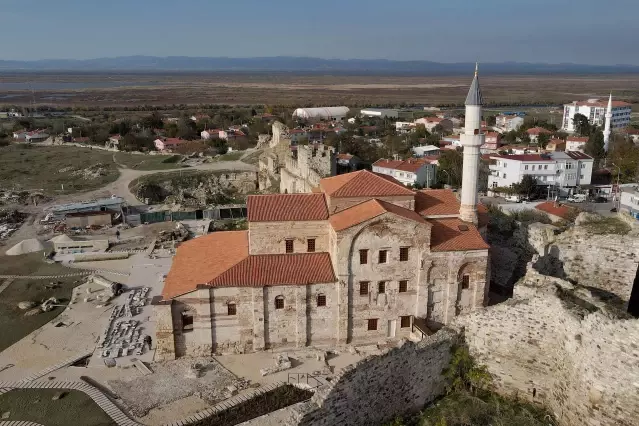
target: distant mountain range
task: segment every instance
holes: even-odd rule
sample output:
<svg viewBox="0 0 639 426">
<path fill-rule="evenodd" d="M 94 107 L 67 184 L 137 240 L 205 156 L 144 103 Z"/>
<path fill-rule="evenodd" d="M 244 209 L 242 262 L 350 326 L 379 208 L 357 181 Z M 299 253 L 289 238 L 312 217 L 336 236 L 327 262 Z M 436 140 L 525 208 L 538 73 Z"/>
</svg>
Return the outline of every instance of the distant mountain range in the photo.
<svg viewBox="0 0 639 426">
<path fill-rule="evenodd" d="M 305 57 L 266 57 L 244 58 L 214 57 L 193 57 L 175 56 L 165 57 L 143 56 L 123 56 L 121 57 L 88 59 L 84 60 L 50 59 L 30 61 L 0 60 L 0 71 L 68 71 L 89 72 L 112 71 L 155 72 L 186 71 L 195 72 L 217 71 L 222 72 L 290 72 L 313 73 L 445 75 L 461 75 L 473 73 L 474 63 L 444 63 L 428 61 L 398 61 L 378 59 L 325 59 Z M 639 73 L 639 66 L 631 65 L 614 65 L 606 66 L 565 63 L 559 64 L 504 62 L 500 63 L 480 63 L 480 73 L 485 74 L 608 74 Z"/>
</svg>

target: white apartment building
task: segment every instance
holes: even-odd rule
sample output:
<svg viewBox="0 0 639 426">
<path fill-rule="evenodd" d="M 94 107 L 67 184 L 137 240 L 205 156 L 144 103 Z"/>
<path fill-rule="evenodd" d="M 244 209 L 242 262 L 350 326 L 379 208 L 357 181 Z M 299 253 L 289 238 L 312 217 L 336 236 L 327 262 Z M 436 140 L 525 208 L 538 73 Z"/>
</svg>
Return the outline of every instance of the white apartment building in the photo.
<svg viewBox="0 0 639 426">
<path fill-rule="evenodd" d="M 516 115 L 506 115 L 500 114 L 495 117 L 496 119 L 495 127 L 499 127 L 502 131 L 506 132 L 514 130 L 518 130 L 524 123 L 524 118 Z"/>
<path fill-rule="evenodd" d="M 569 132 L 575 132 L 573 120 L 574 115 L 578 113 L 588 117 L 590 123 L 600 126 L 604 125 L 608 100 L 592 99 L 585 101 L 576 101 L 569 104 L 565 104 L 564 107 L 562 130 Z M 631 112 L 631 104 L 621 101 L 612 101 L 612 108 L 611 131 L 622 129 L 628 126 L 630 122 Z"/>
<path fill-rule="evenodd" d="M 435 183 L 436 177 L 436 163 L 421 159 L 395 160 L 380 159 L 373 163 L 372 168 L 373 172 L 391 176 L 405 185 L 413 185 L 417 184 L 423 187 L 429 188 Z"/>
<path fill-rule="evenodd" d="M 488 183 L 488 188 L 509 187 L 520 182 L 525 175 L 530 175 L 534 177 L 539 185 L 556 187 L 562 196 L 572 194 L 577 186 L 590 185 L 593 168 L 593 158 L 581 152 L 565 151 L 567 152 L 554 152 L 546 154 L 500 155 L 495 155 L 490 157 L 496 163 L 489 166 L 490 172 Z"/>
</svg>

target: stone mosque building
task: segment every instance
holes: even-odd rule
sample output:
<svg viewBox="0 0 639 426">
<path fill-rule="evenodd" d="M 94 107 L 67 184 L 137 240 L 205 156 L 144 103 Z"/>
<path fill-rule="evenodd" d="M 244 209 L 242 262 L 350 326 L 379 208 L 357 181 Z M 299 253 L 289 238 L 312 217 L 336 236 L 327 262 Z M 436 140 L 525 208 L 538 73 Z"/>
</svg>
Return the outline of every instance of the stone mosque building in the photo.
<svg viewBox="0 0 639 426">
<path fill-rule="evenodd" d="M 476 71 L 466 102 L 465 134 L 460 137 L 464 148 L 463 183 L 460 200 L 451 190 L 410 190 L 391 177 L 364 170 L 322 179 L 312 193 L 248 196 L 248 230 L 213 233 L 184 243 L 178 248 L 170 271 L 166 278 L 161 300 L 154 301 L 158 359 L 312 346 L 325 347 L 366 344 L 409 337 L 449 323 L 453 318 L 484 306 L 488 289 L 488 245 L 482 237 L 487 221 L 485 208 L 477 203 L 479 148 L 485 141 L 481 129 L 482 99 Z"/>
</svg>

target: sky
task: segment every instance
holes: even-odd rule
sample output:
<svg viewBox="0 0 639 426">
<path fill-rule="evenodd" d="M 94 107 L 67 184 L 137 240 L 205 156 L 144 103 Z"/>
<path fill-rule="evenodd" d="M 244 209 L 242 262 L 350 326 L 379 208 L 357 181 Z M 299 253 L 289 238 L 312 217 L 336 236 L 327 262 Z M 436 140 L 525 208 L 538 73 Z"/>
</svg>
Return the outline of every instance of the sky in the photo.
<svg viewBox="0 0 639 426">
<path fill-rule="evenodd" d="M 639 0 L 439 0 L 179 0 L 0 0 L 0 41 L 0 59 L 28 60 L 45 59 L 83 59 L 131 55 L 232 57 L 295 56 L 348 59 L 355 58 L 405 60 L 427 60 L 441 62 L 507 62 L 576 63 L 597 65 L 628 64 L 639 65 L 639 46 L 636 26 L 639 9 Z"/>
</svg>

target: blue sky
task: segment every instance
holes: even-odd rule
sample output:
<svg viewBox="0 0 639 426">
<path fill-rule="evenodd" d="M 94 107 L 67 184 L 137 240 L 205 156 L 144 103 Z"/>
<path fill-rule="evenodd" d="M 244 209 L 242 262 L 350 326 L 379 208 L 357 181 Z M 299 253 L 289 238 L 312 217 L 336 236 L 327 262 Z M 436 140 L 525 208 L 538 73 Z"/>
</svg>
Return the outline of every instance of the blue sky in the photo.
<svg viewBox="0 0 639 426">
<path fill-rule="evenodd" d="M 89 58 L 134 55 L 173 56 L 306 56 L 328 58 L 380 58 L 400 60 L 430 60 L 442 62 L 474 61 L 491 62 L 515 61 L 526 62 L 605 64 L 639 64 L 637 21 L 639 10 L 639 0 L 450 0 L 193 0 L 0 0 L 0 41 L 0 59 Z"/>
</svg>

